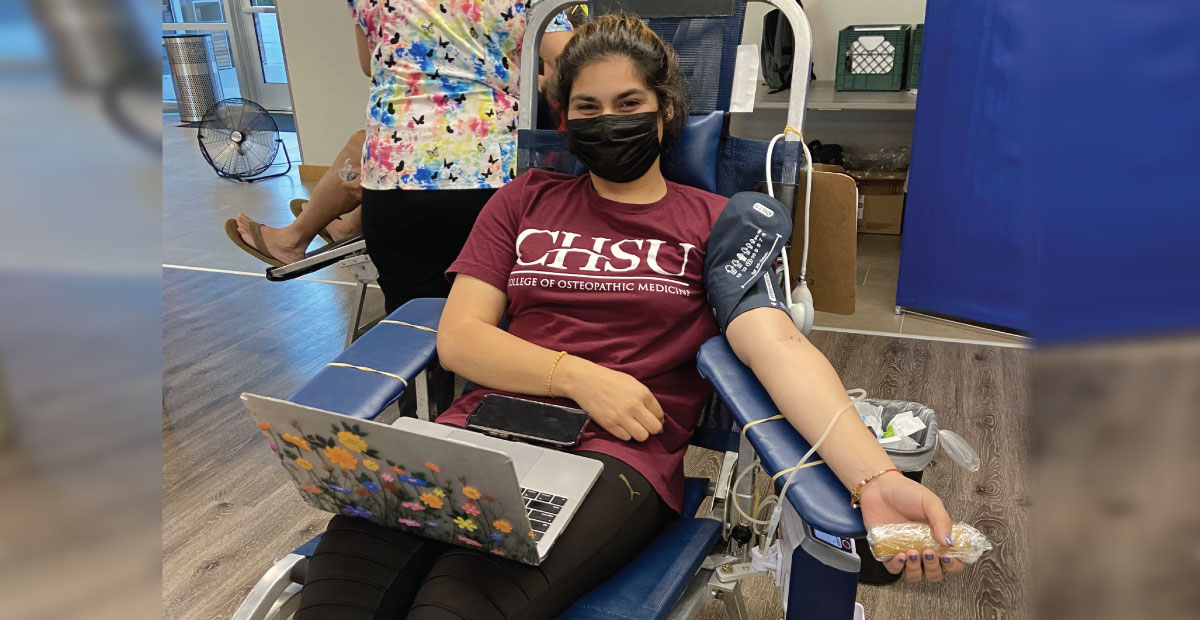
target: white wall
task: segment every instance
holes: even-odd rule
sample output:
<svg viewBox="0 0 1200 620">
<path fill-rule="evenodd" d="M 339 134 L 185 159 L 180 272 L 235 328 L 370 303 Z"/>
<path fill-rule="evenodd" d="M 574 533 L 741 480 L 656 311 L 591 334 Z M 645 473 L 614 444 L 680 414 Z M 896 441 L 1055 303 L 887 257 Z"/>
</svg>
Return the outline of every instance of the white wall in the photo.
<svg viewBox="0 0 1200 620">
<path fill-rule="evenodd" d="M 838 32 L 849 25 L 876 24 L 915 24 L 924 22 L 926 0 L 801 0 L 812 29 L 814 44 L 813 55 L 814 71 L 820 81 L 834 80 Z M 758 44 L 761 40 L 763 16 L 772 9 L 764 2 L 750 2 L 747 7 L 743 36 L 743 43 Z"/>
<path fill-rule="evenodd" d="M 925 0 L 802 0 L 813 32 L 814 45 L 813 54 L 814 71 L 819 81 L 832 81 L 835 77 L 838 32 L 846 26 L 860 24 L 915 24 L 924 22 Z M 901 111 L 832 111 L 808 110 L 804 129 L 806 139 L 840 144 L 848 151 L 867 152 L 886 147 L 911 145 L 914 113 Z M 786 119 L 786 111 L 777 109 L 761 109 L 749 114 L 734 114 L 731 120 L 731 132 L 735 135 L 760 139 L 768 139 L 783 129 Z M 772 7 L 762 2 L 750 2 L 747 7 L 742 43 L 757 44 L 761 42 L 762 18 Z"/>
<path fill-rule="evenodd" d="M 291 0 L 277 3 L 281 31 L 302 157 L 305 164 L 328 167 L 354 131 L 363 128 L 370 82 L 362 73 L 358 63 L 354 34 L 355 27 L 345 2 L 302 0 Z"/>
</svg>

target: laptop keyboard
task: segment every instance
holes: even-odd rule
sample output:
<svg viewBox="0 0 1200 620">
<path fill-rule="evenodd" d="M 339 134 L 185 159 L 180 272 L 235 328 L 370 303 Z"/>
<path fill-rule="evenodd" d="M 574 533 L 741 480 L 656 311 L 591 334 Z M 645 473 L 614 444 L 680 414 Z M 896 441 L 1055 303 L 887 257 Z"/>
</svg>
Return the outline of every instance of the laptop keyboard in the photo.
<svg viewBox="0 0 1200 620">
<path fill-rule="evenodd" d="M 540 541 L 552 522 L 558 515 L 566 502 L 566 498 L 532 489 L 522 488 L 522 495 L 534 535 L 534 542 Z"/>
</svg>

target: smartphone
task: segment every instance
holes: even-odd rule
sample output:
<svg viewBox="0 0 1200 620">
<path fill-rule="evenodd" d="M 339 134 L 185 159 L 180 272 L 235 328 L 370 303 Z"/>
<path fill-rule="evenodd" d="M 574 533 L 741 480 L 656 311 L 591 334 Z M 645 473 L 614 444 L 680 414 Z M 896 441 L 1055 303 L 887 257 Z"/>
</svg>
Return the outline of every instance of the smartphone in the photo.
<svg viewBox="0 0 1200 620">
<path fill-rule="evenodd" d="M 467 419 L 467 428 L 506 439 L 520 440 L 557 448 L 565 448 L 577 445 L 589 418 L 583 410 L 496 394 L 489 394 L 484 396 Z"/>
</svg>

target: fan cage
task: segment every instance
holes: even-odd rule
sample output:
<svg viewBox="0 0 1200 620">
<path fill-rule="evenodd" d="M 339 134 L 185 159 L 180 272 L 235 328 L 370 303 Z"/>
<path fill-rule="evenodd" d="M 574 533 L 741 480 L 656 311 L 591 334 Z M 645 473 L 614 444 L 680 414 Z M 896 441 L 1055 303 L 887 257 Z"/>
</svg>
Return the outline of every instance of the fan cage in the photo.
<svg viewBox="0 0 1200 620">
<path fill-rule="evenodd" d="M 278 125 L 268 111 L 256 102 L 241 98 L 228 98 L 218 102 L 207 110 L 197 132 L 197 139 L 202 154 L 211 167 L 222 177 L 245 180 L 262 175 L 274 162 L 280 146 Z"/>
</svg>

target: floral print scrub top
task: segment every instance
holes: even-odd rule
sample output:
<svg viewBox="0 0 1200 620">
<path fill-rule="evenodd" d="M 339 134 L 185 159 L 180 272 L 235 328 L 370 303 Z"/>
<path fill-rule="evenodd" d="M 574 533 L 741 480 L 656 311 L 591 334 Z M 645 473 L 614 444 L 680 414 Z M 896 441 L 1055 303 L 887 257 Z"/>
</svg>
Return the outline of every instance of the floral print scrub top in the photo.
<svg viewBox="0 0 1200 620">
<path fill-rule="evenodd" d="M 497 0 L 350 0 L 349 5 L 356 21 L 366 34 L 371 56 L 372 84 L 367 111 L 361 182 L 365 189 L 469 189 L 501 187 L 515 176 L 518 106 L 518 76 L 526 18 L 526 3 Z M 565 14 L 558 14 L 546 32 L 571 30 Z"/>
</svg>

